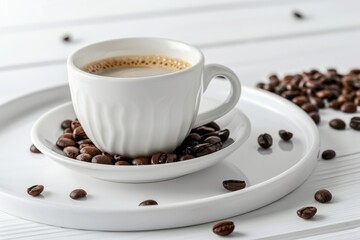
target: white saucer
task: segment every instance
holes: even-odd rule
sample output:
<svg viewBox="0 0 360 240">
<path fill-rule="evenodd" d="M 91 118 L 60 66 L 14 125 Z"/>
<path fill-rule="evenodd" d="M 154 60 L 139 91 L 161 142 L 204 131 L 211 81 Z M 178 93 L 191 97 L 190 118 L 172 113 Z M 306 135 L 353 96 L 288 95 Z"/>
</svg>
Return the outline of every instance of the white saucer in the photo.
<svg viewBox="0 0 360 240">
<path fill-rule="evenodd" d="M 124 231 L 152 230 L 187 226 L 224 219 L 251 211 L 275 201 L 294 190 L 308 178 L 316 165 L 319 152 L 319 136 L 317 128 L 309 117 L 295 105 L 273 94 L 244 87 L 240 101 L 237 107 L 242 110 L 251 121 L 252 129 L 247 141 L 222 161 L 208 168 L 182 177 L 160 182 L 131 184 L 103 181 L 63 168 L 42 154 L 35 154 L 28 151 L 31 144 L 29 133 L 35 121 L 46 112 L 70 100 L 69 86 L 61 86 L 33 93 L 13 100 L 0 106 L 0 143 L 2 150 L 0 157 L 0 210 L 19 217 L 33 221 L 62 227 L 93 230 Z M 211 84 L 207 91 L 209 97 L 220 100 L 227 95 L 228 88 L 220 81 Z M 238 179 L 246 181 L 246 188 L 239 191 L 230 192 L 223 188 L 222 181 L 227 179 Z M 257 141 L 258 135 L 267 132 L 273 136 L 273 146 L 267 150 L 260 150 Z M 46 186 L 40 197 L 30 197 L 25 190 L 36 183 Z M 75 201 L 69 197 L 69 193 L 75 188 L 84 188 L 88 194 L 86 199 Z M 286 129 L 293 132 L 294 136 L 290 142 L 284 143 L 277 134 L 279 129 Z M 154 199 L 160 204 L 156 206 L 139 207 L 138 204 L 147 199 Z"/>
<path fill-rule="evenodd" d="M 230 129 L 230 137 L 221 150 L 211 154 L 196 158 L 191 160 L 176 162 L 169 164 L 131 166 L 103 165 L 80 161 L 66 157 L 62 152 L 55 144 L 58 138 L 62 133 L 60 126 L 61 122 L 66 119 L 75 119 L 76 117 L 71 101 L 57 107 L 46 113 L 37 120 L 32 128 L 31 135 L 34 145 L 44 154 L 61 165 L 74 171 L 107 181 L 135 183 L 144 182 L 152 182 L 166 180 L 178 177 L 204 169 L 213 165 L 223 160 L 227 156 L 242 145 L 250 135 L 251 126 L 249 120 L 240 110 L 236 108 L 221 118 L 216 121 L 222 129 Z M 200 112 L 204 109 L 211 108 L 218 102 L 205 97 L 202 100 Z"/>
</svg>

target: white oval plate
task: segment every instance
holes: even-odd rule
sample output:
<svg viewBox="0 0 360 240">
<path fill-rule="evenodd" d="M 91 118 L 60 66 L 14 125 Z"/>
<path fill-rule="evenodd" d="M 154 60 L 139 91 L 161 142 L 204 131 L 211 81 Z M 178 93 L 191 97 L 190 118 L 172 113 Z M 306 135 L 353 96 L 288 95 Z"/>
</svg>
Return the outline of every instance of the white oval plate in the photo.
<svg viewBox="0 0 360 240">
<path fill-rule="evenodd" d="M 65 156 L 59 148 L 55 144 L 58 138 L 62 133 L 60 126 L 61 122 L 66 119 L 75 119 L 76 117 L 71 101 L 57 107 L 46 113 L 37 120 L 34 125 L 31 132 L 31 137 L 34 144 L 40 151 L 48 157 L 61 165 L 74 171 L 107 181 L 135 183 L 144 182 L 152 182 L 166 180 L 178 177 L 204 169 L 213 165 L 219 162 L 243 144 L 250 135 L 250 123 L 248 119 L 240 110 L 236 108 L 221 118 L 216 121 L 222 129 L 230 129 L 230 137 L 228 141 L 224 143 L 224 147 L 217 152 L 190 160 L 158 165 L 124 166 L 96 164 L 72 159 Z M 206 108 L 211 108 L 218 102 L 204 97 L 200 111 Z"/>
<path fill-rule="evenodd" d="M 2 150 L 0 157 L 0 210 L 25 219 L 62 227 L 93 230 L 122 231 L 153 230 L 186 226 L 224 219 L 248 212 L 271 203 L 294 190 L 308 178 L 316 165 L 319 151 L 319 135 L 316 127 L 310 118 L 295 105 L 272 94 L 244 87 L 241 99 L 237 107 L 241 109 L 251 121 L 252 129 L 248 140 L 240 147 L 218 164 L 194 173 L 167 181 L 133 184 L 103 181 L 63 168 L 42 154 L 33 154 L 28 150 L 31 143 L 29 133 L 34 122 L 44 113 L 63 103 L 70 101 L 69 87 L 63 86 L 33 93 L 13 100 L 0 106 L 0 143 Z M 221 82 L 213 82 L 207 91 L 210 97 L 219 100 L 223 99 L 228 90 Z M 241 179 L 246 181 L 246 188 L 240 191 L 230 192 L 223 188 L 222 181 L 227 179 Z M 267 150 L 260 150 L 257 141 L 258 134 L 269 132 L 273 137 L 273 146 Z M 25 190 L 33 184 L 41 184 L 46 187 L 40 197 L 30 197 Z M 69 197 L 69 193 L 75 188 L 84 188 L 88 194 L 86 199 L 75 201 Z M 293 132 L 294 136 L 290 143 L 282 142 L 277 133 L 279 129 L 286 129 Z M 139 203 L 147 199 L 154 199 L 160 204 L 156 206 L 138 207 Z"/>
</svg>

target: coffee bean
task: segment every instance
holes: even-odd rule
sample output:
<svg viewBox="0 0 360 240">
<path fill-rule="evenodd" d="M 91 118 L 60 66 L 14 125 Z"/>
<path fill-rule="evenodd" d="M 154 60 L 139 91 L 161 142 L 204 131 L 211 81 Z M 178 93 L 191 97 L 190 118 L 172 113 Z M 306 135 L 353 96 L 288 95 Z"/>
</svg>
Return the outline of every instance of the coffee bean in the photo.
<svg viewBox="0 0 360 240">
<path fill-rule="evenodd" d="M 80 150 L 86 147 L 91 147 L 96 148 L 96 146 L 92 144 L 90 144 L 82 143 L 84 144 L 80 144 L 79 147 Z M 95 155 L 97 155 L 96 153 Z"/>
<path fill-rule="evenodd" d="M 92 155 L 90 156 L 100 155 L 101 153 L 101 152 L 98 148 L 90 146 L 85 147 L 81 148 L 80 153 L 86 153 Z"/>
<path fill-rule="evenodd" d="M 304 19 L 304 16 L 301 12 L 297 11 L 293 11 L 292 16 L 293 14 L 293 17 L 300 20 Z"/>
<path fill-rule="evenodd" d="M 310 103 L 318 107 L 319 108 L 324 108 L 325 106 L 324 101 L 317 97 L 310 97 L 309 99 Z"/>
<path fill-rule="evenodd" d="M 309 115 L 315 123 L 317 126 L 320 122 L 320 114 L 319 116 L 318 112 L 312 112 L 310 113 L 309 114 Z"/>
<path fill-rule="evenodd" d="M 341 130 L 345 129 L 346 125 L 344 121 L 340 119 L 333 119 L 329 122 L 329 126 L 333 128 L 334 129 Z"/>
<path fill-rule="evenodd" d="M 75 159 L 79 154 L 79 149 L 77 147 L 71 146 L 67 146 L 69 147 L 65 147 L 63 150 L 63 151 L 65 155 L 66 156 L 70 158 L 74 158 Z"/>
<path fill-rule="evenodd" d="M 204 143 L 208 143 L 212 144 L 221 143 L 221 139 L 219 137 L 215 136 L 211 136 L 207 138 L 202 142 Z"/>
<path fill-rule="evenodd" d="M 158 153 L 153 154 L 150 161 L 152 165 L 153 164 L 157 164 L 170 163 L 176 160 L 177 159 L 177 155 L 175 154 L 167 154 L 162 152 L 158 152 Z"/>
<path fill-rule="evenodd" d="M 324 160 L 328 160 L 332 159 L 336 156 L 336 152 L 333 150 L 330 149 L 328 150 L 323 151 L 322 156 L 322 157 Z"/>
<path fill-rule="evenodd" d="M 76 120 L 74 121 L 72 121 L 71 124 L 71 129 L 73 130 L 80 126 L 81 126 L 80 122 Z"/>
<path fill-rule="evenodd" d="M 116 161 L 114 165 L 130 165 L 130 163 L 126 161 L 122 160 L 118 160 L 120 161 Z"/>
<path fill-rule="evenodd" d="M 183 161 L 195 158 L 194 156 L 190 155 L 182 155 L 179 159 L 179 161 Z"/>
<path fill-rule="evenodd" d="M 214 233 L 221 236 L 226 236 L 230 234 L 234 231 L 235 227 L 234 223 L 231 221 L 223 221 L 218 223 L 213 226 L 213 233 Z"/>
<path fill-rule="evenodd" d="M 360 96 L 358 96 L 354 98 L 354 103 L 356 106 L 360 106 Z"/>
<path fill-rule="evenodd" d="M 297 211 L 297 215 L 300 217 L 304 219 L 309 219 L 311 218 L 316 214 L 317 210 L 315 207 L 310 206 L 308 207 L 304 207 L 298 210 Z"/>
<path fill-rule="evenodd" d="M 71 133 L 72 135 L 73 130 L 71 128 L 67 128 L 62 132 L 65 133 Z"/>
<path fill-rule="evenodd" d="M 198 135 L 203 135 L 211 132 L 215 132 L 215 129 L 214 128 L 203 126 L 201 126 L 199 127 L 195 129 L 194 128 L 194 132 L 200 134 Z"/>
<path fill-rule="evenodd" d="M 351 117 L 350 123 L 350 127 L 355 130 L 360 131 L 360 117 L 353 117 L 352 119 Z"/>
<path fill-rule="evenodd" d="M 139 206 L 145 206 L 154 205 L 158 205 L 158 203 L 154 200 L 148 199 L 150 200 L 146 200 L 140 203 Z"/>
<path fill-rule="evenodd" d="M 342 104 L 338 101 L 337 100 L 333 100 L 329 102 L 328 103 L 328 107 L 336 110 L 339 110 Z"/>
<path fill-rule="evenodd" d="M 216 151 L 217 147 L 212 144 L 208 143 L 202 143 L 204 144 L 199 144 L 192 148 L 192 152 L 196 157 L 200 157 L 205 155 L 210 154 Z"/>
<path fill-rule="evenodd" d="M 93 144 L 93 142 L 89 139 L 82 139 L 84 140 L 79 140 L 78 143 L 79 145 L 84 144 Z"/>
<path fill-rule="evenodd" d="M 292 101 L 293 103 L 299 106 L 301 106 L 305 104 L 306 103 L 308 103 L 308 99 L 304 96 L 299 96 L 292 99 Z"/>
<path fill-rule="evenodd" d="M 262 148 L 266 149 L 271 147 L 273 142 L 272 138 L 270 134 L 265 133 L 260 135 L 259 135 L 258 139 L 258 143 Z"/>
<path fill-rule="evenodd" d="M 113 157 L 115 161 L 125 161 L 131 163 L 132 159 L 128 157 L 117 154 L 116 153 Z"/>
<path fill-rule="evenodd" d="M 211 128 L 212 128 L 216 131 L 220 130 L 220 126 L 215 122 L 211 122 L 204 125 L 205 126 Z"/>
<path fill-rule="evenodd" d="M 112 163 L 111 159 L 104 155 L 97 155 L 95 156 L 91 159 L 92 164 L 93 163 L 102 164 L 112 164 Z"/>
<path fill-rule="evenodd" d="M 293 134 L 292 133 L 285 130 L 279 130 L 279 136 L 280 136 L 282 140 L 287 141 L 289 141 L 293 136 Z"/>
<path fill-rule="evenodd" d="M 316 96 L 321 99 L 327 99 L 333 96 L 333 93 L 329 90 L 323 90 L 316 92 Z"/>
<path fill-rule="evenodd" d="M 256 87 L 262 89 L 264 88 L 265 84 L 266 83 L 260 82 L 258 83 L 257 83 Z"/>
<path fill-rule="evenodd" d="M 326 203 L 330 201 L 331 201 L 332 197 L 332 196 L 331 192 L 325 189 L 321 189 L 316 192 L 314 196 L 315 200 L 321 203 Z"/>
<path fill-rule="evenodd" d="M 85 153 L 82 153 L 78 155 L 76 157 L 77 161 L 78 160 L 86 162 L 90 162 L 92 158 L 93 157 L 89 154 Z"/>
<path fill-rule="evenodd" d="M 72 191 L 69 196 L 71 196 L 69 197 L 75 200 L 86 197 L 87 196 L 87 192 L 85 190 L 81 189 L 76 189 Z"/>
<path fill-rule="evenodd" d="M 341 107 L 341 111 L 345 113 L 355 113 L 357 111 L 357 107 L 354 103 L 350 102 L 348 102 L 344 103 Z"/>
<path fill-rule="evenodd" d="M 146 157 L 136 157 L 138 158 L 134 158 L 132 161 L 132 164 L 135 165 L 145 165 L 150 164 L 150 158 Z"/>
<path fill-rule="evenodd" d="M 42 185 L 35 185 L 33 186 L 32 186 L 27 189 L 27 193 L 32 196 L 36 196 L 40 195 L 43 191 L 44 190 L 44 186 Z"/>
<path fill-rule="evenodd" d="M 71 40 L 72 40 L 70 35 L 66 34 L 67 35 L 62 36 L 62 41 L 68 43 L 66 42 L 71 42 Z"/>
<path fill-rule="evenodd" d="M 80 125 L 79 127 L 75 128 L 73 132 L 73 138 L 76 140 L 88 139 L 88 138 L 84 130 Z"/>
<path fill-rule="evenodd" d="M 197 133 L 190 133 L 185 139 L 185 141 L 199 141 L 197 142 L 201 141 L 201 136 Z"/>
<path fill-rule="evenodd" d="M 304 111 L 308 113 L 313 112 L 317 112 L 318 110 L 318 108 L 314 105 L 310 103 L 306 103 L 301 106 L 301 107 Z"/>
<path fill-rule="evenodd" d="M 66 138 L 61 138 L 57 140 L 56 144 L 58 147 L 62 149 L 69 146 L 76 146 L 77 144 L 74 140 Z"/>
<path fill-rule="evenodd" d="M 245 181 L 241 180 L 224 180 L 223 183 L 223 187 L 228 190 L 231 191 L 235 191 L 240 190 L 246 187 L 246 185 Z"/>
<path fill-rule="evenodd" d="M 74 140 L 73 138 L 73 134 L 71 133 L 65 133 L 59 137 L 59 139 L 62 138 L 66 138 Z"/>
<path fill-rule="evenodd" d="M 216 136 L 220 137 L 221 141 L 224 142 L 229 138 L 230 132 L 228 129 L 222 129 L 224 130 L 214 131 L 216 132 L 211 132 L 207 134 L 202 135 L 201 138 L 203 142 L 206 138 L 207 138 L 211 136 Z"/>
<path fill-rule="evenodd" d="M 292 99 L 301 95 L 301 92 L 299 91 L 286 90 L 288 91 L 284 91 L 281 95 L 283 97 L 287 99 L 292 100 Z"/>
<path fill-rule="evenodd" d="M 30 151 L 33 153 L 41 153 L 40 150 L 38 150 L 36 146 L 33 144 L 30 146 Z"/>
<path fill-rule="evenodd" d="M 64 130 L 68 128 L 71 128 L 71 124 L 72 120 L 64 120 L 61 124 L 61 128 Z"/>
</svg>

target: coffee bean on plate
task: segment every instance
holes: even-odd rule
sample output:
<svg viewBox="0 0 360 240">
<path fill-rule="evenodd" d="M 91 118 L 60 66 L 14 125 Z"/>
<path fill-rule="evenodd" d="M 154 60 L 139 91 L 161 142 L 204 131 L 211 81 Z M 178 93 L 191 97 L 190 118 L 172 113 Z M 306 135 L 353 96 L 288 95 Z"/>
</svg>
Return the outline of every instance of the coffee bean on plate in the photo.
<svg viewBox="0 0 360 240">
<path fill-rule="evenodd" d="M 112 164 L 112 163 L 111 159 L 104 155 L 97 155 L 95 156 L 91 159 L 92 164 L 93 163 L 102 164 Z"/>
<path fill-rule="evenodd" d="M 336 118 L 337 119 L 333 119 L 329 122 L 329 126 L 333 128 L 334 129 L 341 130 L 345 129 L 346 125 L 346 124 L 343 120 Z"/>
<path fill-rule="evenodd" d="M 230 234 L 234 231 L 235 227 L 235 224 L 231 221 L 223 221 L 219 222 L 213 226 L 213 233 L 214 233 L 220 236 L 226 236 Z"/>
<path fill-rule="evenodd" d="M 194 132 L 200 134 L 198 135 L 203 135 L 208 133 L 215 132 L 215 129 L 210 127 L 205 126 L 201 126 L 196 128 L 192 131 Z"/>
<path fill-rule="evenodd" d="M 69 196 L 71 196 L 69 197 L 75 200 L 83 198 L 87 196 L 87 192 L 85 190 L 81 189 L 76 189 L 72 191 Z"/>
<path fill-rule="evenodd" d="M 290 132 L 285 130 L 279 130 L 279 136 L 280 136 L 282 140 L 287 141 L 291 140 L 291 139 L 293 136 L 294 135 Z"/>
<path fill-rule="evenodd" d="M 195 158 L 193 155 L 182 155 L 179 159 L 179 161 L 183 161 Z"/>
<path fill-rule="evenodd" d="M 40 150 L 38 150 L 36 146 L 33 144 L 30 146 L 30 151 L 33 153 L 41 153 Z"/>
<path fill-rule="evenodd" d="M 81 126 L 78 127 L 73 130 L 73 137 L 75 140 L 88 139 L 88 138 L 84 130 Z"/>
<path fill-rule="evenodd" d="M 100 155 L 101 153 L 101 152 L 98 148 L 91 146 L 87 146 L 82 148 L 81 147 L 80 153 L 86 153 L 91 155 L 92 156 Z"/>
<path fill-rule="evenodd" d="M 155 200 L 149 199 L 150 200 L 146 200 L 140 203 L 139 206 L 145 206 L 154 205 L 158 205 L 158 204 Z"/>
<path fill-rule="evenodd" d="M 84 144 L 93 144 L 93 142 L 89 139 L 81 139 L 83 140 L 79 140 L 78 143 L 79 145 Z"/>
<path fill-rule="evenodd" d="M 176 154 L 168 154 L 163 152 L 160 152 L 153 154 L 150 161 L 152 165 L 153 164 L 158 164 L 169 163 L 174 162 L 177 158 Z"/>
<path fill-rule="evenodd" d="M 192 148 L 192 152 L 196 157 L 200 157 L 205 155 L 210 154 L 216 151 L 217 149 L 218 148 L 214 145 L 209 143 L 202 143 L 204 144 L 199 144 Z"/>
<path fill-rule="evenodd" d="M 71 128 L 67 128 L 65 129 L 64 129 L 63 133 L 71 133 L 72 135 L 73 130 Z"/>
<path fill-rule="evenodd" d="M 360 131 L 360 117 L 353 117 L 352 119 L 351 117 L 350 123 L 350 127 L 355 130 Z"/>
<path fill-rule="evenodd" d="M 78 156 L 80 151 L 79 152 L 79 148 L 72 146 L 67 146 L 69 147 L 65 147 L 63 150 L 63 151 L 65 155 L 66 156 L 70 158 L 74 158 L 74 159 Z"/>
<path fill-rule="evenodd" d="M 74 140 L 73 138 L 73 134 L 71 133 L 65 133 L 59 137 L 59 139 L 62 138 L 66 138 Z"/>
<path fill-rule="evenodd" d="M 150 164 L 150 158 L 144 156 L 142 157 L 138 157 L 133 159 L 132 162 L 133 165 L 145 165 Z"/>
<path fill-rule="evenodd" d="M 322 157 L 324 160 L 328 160 L 332 159 L 336 156 L 336 152 L 333 150 L 329 149 L 324 151 L 323 150 Z"/>
<path fill-rule="evenodd" d="M 61 138 L 57 140 L 56 145 L 60 148 L 62 149 L 69 146 L 76 146 L 77 144 L 74 140 L 67 138 Z"/>
<path fill-rule="evenodd" d="M 43 191 L 44 190 L 44 186 L 42 185 L 35 185 L 33 186 L 32 186 L 27 189 L 27 193 L 32 196 L 36 196 L 40 195 Z"/>
<path fill-rule="evenodd" d="M 315 104 L 308 103 L 306 103 L 301 106 L 301 107 L 304 111 L 308 113 L 313 112 L 317 112 L 318 110 L 317 106 L 313 105 Z"/>
<path fill-rule="evenodd" d="M 72 120 L 64 120 L 61 124 L 61 128 L 64 130 L 68 128 L 71 128 L 71 124 Z"/>
<path fill-rule="evenodd" d="M 118 160 L 120 161 L 116 161 L 114 165 L 130 165 L 130 163 L 126 161 L 122 160 Z"/>
<path fill-rule="evenodd" d="M 212 128 L 216 131 L 220 130 L 220 126 L 215 122 L 211 122 L 204 125 L 204 126 Z"/>
<path fill-rule="evenodd" d="M 258 139 L 258 143 L 262 148 L 266 149 L 272 146 L 273 141 L 271 135 L 269 134 L 266 133 L 259 135 Z"/>
<path fill-rule="evenodd" d="M 317 212 L 317 209 L 315 207 L 309 206 L 308 207 L 304 207 L 298 210 L 297 211 L 297 215 L 301 218 L 305 219 L 309 219 L 313 217 Z"/>
<path fill-rule="evenodd" d="M 93 157 L 89 154 L 85 153 L 82 153 L 78 155 L 76 157 L 77 161 L 78 160 L 86 162 L 90 162 L 92 158 Z"/>
<path fill-rule="evenodd" d="M 315 123 L 317 126 L 320 122 L 320 116 L 318 112 L 313 112 L 309 113 L 309 115 Z"/>
<path fill-rule="evenodd" d="M 355 113 L 357 111 L 357 107 L 354 103 L 350 102 L 345 102 L 347 103 L 342 104 L 341 109 L 342 112 L 347 113 Z"/>
<path fill-rule="evenodd" d="M 330 201 L 331 201 L 332 197 L 332 196 L 331 192 L 325 189 L 321 189 L 316 192 L 314 196 L 315 200 L 321 203 L 326 203 Z"/>
<path fill-rule="evenodd" d="M 223 187 L 228 190 L 231 191 L 235 191 L 240 190 L 246 187 L 246 185 L 245 181 L 241 180 L 224 180 L 223 183 Z"/>
<path fill-rule="evenodd" d="M 80 126 L 81 126 L 80 122 L 76 120 L 75 120 L 71 122 L 71 129 L 73 130 Z"/>
<path fill-rule="evenodd" d="M 207 138 L 203 141 L 203 143 L 207 143 L 214 144 L 221 143 L 221 141 L 220 137 L 215 136 L 211 136 Z"/>
<path fill-rule="evenodd" d="M 339 110 L 342 104 L 338 101 L 337 100 L 333 100 L 328 102 L 328 107 L 336 110 Z"/>
</svg>

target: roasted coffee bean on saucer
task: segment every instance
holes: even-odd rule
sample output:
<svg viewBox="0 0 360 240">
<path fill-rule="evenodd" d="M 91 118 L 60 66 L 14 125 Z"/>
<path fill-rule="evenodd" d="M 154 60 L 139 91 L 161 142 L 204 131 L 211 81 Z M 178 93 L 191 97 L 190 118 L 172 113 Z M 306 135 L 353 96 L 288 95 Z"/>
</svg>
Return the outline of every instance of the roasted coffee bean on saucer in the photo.
<svg viewBox="0 0 360 240">
<path fill-rule="evenodd" d="M 33 153 L 41 153 L 41 151 L 37 149 L 35 145 L 33 143 L 30 147 L 30 151 Z"/>
<path fill-rule="evenodd" d="M 259 135 L 258 139 L 258 143 L 262 148 L 266 149 L 271 147 L 273 142 L 271 135 L 267 133 L 266 133 Z"/>
<path fill-rule="evenodd" d="M 231 191 L 235 191 L 243 189 L 247 186 L 246 185 L 245 181 L 241 180 L 224 180 L 223 183 L 223 187 L 228 190 Z"/>
<path fill-rule="evenodd" d="M 231 221 L 223 221 L 219 222 L 213 226 L 213 233 L 214 233 L 220 236 L 226 236 L 230 234 L 234 231 L 235 227 L 235 224 Z"/>
<path fill-rule="evenodd" d="M 32 196 L 34 196 L 34 197 L 39 195 L 43 192 L 44 188 L 44 186 L 42 185 L 36 185 L 32 186 L 27 189 L 27 193 Z"/>
<path fill-rule="evenodd" d="M 293 133 L 290 132 L 285 130 L 279 130 L 279 136 L 280 136 L 282 140 L 287 141 L 291 140 L 292 136 L 293 138 Z"/>
<path fill-rule="evenodd" d="M 155 200 L 149 199 L 150 200 L 146 200 L 140 203 L 139 206 L 147 206 L 154 205 L 158 205 L 158 204 Z"/>
<path fill-rule="evenodd" d="M 314 207 L 310 206 L 308 207 L 304 207 L 298 210 L 297 211 L 297 215 L 301 218 L 305 219 L 309 219 L 313 217 L 317 212 L 317 209 Z"/>
<path fill-rule="evenodd" d="M 69 196 L 71 196 L 69 197 L 75 200 L 83 198 L 87 196 L 87 192 L 85 190 L 81 189 L 76 189 L 72 191 Z"/>
</svg>

